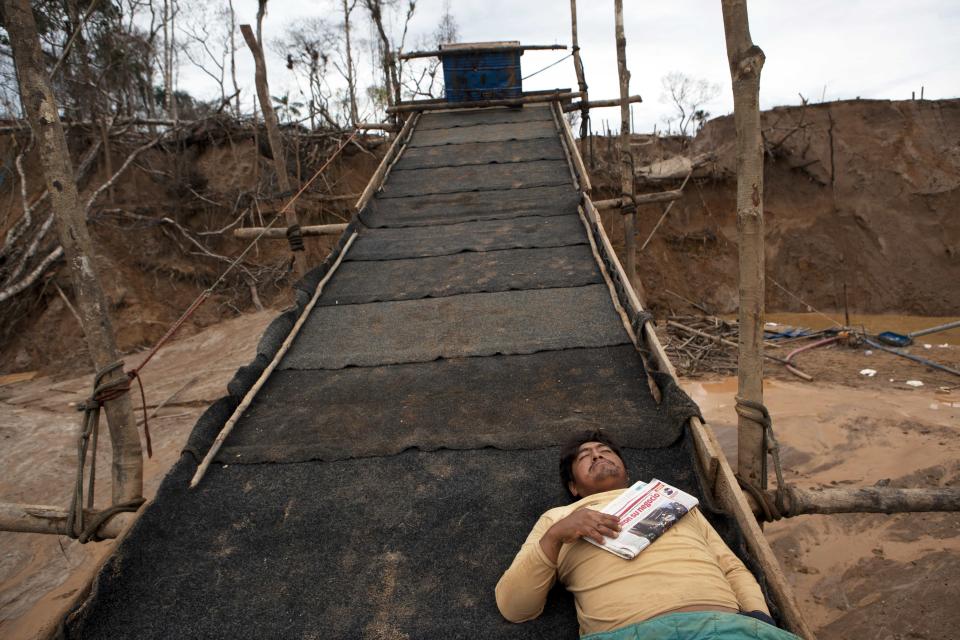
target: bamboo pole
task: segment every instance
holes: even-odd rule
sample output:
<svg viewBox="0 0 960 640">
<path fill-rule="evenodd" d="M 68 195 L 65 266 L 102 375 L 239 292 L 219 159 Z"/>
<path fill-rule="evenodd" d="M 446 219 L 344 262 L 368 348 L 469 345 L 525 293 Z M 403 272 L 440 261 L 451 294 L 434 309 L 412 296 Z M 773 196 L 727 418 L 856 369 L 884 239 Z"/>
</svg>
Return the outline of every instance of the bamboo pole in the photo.
<svg viewBox="0 0 960 640">
<path fill-rule="evenodd" d="M 233 230 L 233 237 L 247 239 L 252 238 L 275 239 L 286 239 L 286 229 L 255 227 L 248 227 Z M 315 225 L 301 227 L 301 232 L 303 236 L 312 236 L 339 235 L 349 226 L 345 223 L 339 223 L 337 224 Z"/>
<path fill-rule="evenodd" d="M 460 102 L 453 102 L 430 100 L 403 102 L 387 108 L 387 112 L 391 114 L 418 111 L 428 111 L 509 106 L 537 103 L 545 103 L 569 100 L 581 97 L 581 92 L 557 91 L 550 92 L 532 92 L 517 98 L 484 100 Z"/>
<path fill-rule="evenodd" d="M 14 56 L 23 107 L 39 143 L 39 153 L 61 244 L 69 270 L 86 341 L 94 367 L 99 370 L 118 361 L 119 357 L 107 303 L 93 259 L 93 245 L 87 229 L 84 208 L 79 199 L 75 178 L 54 95 L 48 79 L 42 54 L 39 47 L 35 21 L 29 0 L 3 0 L 5 23 Z M 123 394 L 104 403 L 111 440 L 112 458 L 112 498 L 114 505 L 142 498 L 143 476 L 142 452 L 129 394 Z M 105 376 L 103 382 L 109 382 L 126 376 L 120 367 Z"/>
<path fill-rule="evenodd" d="M 631 200 L 634 193 L 634 184 L 633 165 L 630 153 L 630 130 L 629 89 L 630 73 L 627 67 L 626 56 L 626 41 L 623 23 L 623 0 L 614 0 L 615 18 L 615 33 L 620 94 L 620 110 L 621 120 L 620 143 L 621 181 L 621 195 Z M 635 209 L 623 216 L 623 221 L 626 269 L 631 286 L 636 289 L 638 280 L 636 272 L 636 213 Z"/>
<path fill-rule="evenodd" d="M 269 88 L 263 52 L 261 47 L 249 24 L 240 25 L 241 32 L 254 58 L 255 64 L 255 81 L 268 139 L 279 188 L 280 192 L 289 192 L 291 189 L 286 169 L 285 157 L 277 119 L 272 104 Z M 307 257 L 305 251 L 293 251 L 297 276 L 303 277 L 307 270 Z M 299 224 L 296 208 L 292 204 L 286 208 L 285 217 L 288 228 Z"/>
<path fill-rule="evenodd" d="M 566 50 L 566 45 L 532 45 L 506 44 L 498 46 L 490 44 L 478 44 L 474 45 L 458 45 L 447 49 L 409 52 L 401 54 L 397 57 L 401 60 L 430 57 L 436 57 L 448 54 L 456 54 L 501 53 L 507 51 L 548 50 Z"/>
<path fill-rule="evenodd" d="M 670 190 L 661 192 L 647 194 L 643 194 L 634 196 L 633 201 L 638 205 L 669 202 L 677 200 L 682 197 L 682 190 Z M 613 209 L 625 207 L 632 203 L 628 200 L 623 198 L 615 198 L 613 199 L 595 201 L 594 206 L 598 209 Z"/>
<path fill-rule="evenodd" d="M 739 319 L 738 397 L 759 404 L 763 402 L 764 244 L 763 195 L 763 155 L 759 106 L 760 77 L 765 58 L 763 51 L 751 41 L 746 0 L 721 0 L 727 54 L 732 81 L 737 142 L 737 209 L 739 256 Z M 767 457 L 764 426 L 738 413 L 738 474 L 742 480 L 762 489 L 767 487 Z"/>
<path fill-rule="evenodd" d="M 588 110 L 593 108 L 612 107 L 618 106 L 622 103 L 620 99 L 609 99 L 590 101 L 585 98 L 578 102 L 573 102 L 563 107 L 563 112 L 568 112 L 578 110 Z M 643 102 L 641 95 L 633 95 L 628 97 L 628 102 L 631 104 Z M 581 137 L 586 137 L 582 135 Z"/>
</svg>

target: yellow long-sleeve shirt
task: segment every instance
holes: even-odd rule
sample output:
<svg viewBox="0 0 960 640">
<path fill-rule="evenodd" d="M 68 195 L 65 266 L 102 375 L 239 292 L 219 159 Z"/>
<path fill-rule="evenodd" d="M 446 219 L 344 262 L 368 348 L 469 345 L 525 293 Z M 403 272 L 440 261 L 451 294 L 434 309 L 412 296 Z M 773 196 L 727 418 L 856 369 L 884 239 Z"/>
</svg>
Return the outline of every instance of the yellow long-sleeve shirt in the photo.
<svg viewBox="0 0 960 640">
<path fill-rule="evenodd" d="M 538 542 L 553 524 L 580 508 L 601 509 L 624 490 L 620 489 L 593 495 L 569 505 L 548 510 L 537 522 L 510 567 L 501 578 L 496 587 L 496 601 L 503 616 L 514 623 L 535 619 L 543 610 L 548 593 L 557 578 L 574 595 L 581 635 L 617 629 L 684 607 L 710 606 L 769 613 L 759 586 L 753 576 L 730 550 L 697 508 L 692 510 L 633 560 L 625 560 L 582 540 L 562 546 L 556 564 L 547 558 Z"/>
</svg>

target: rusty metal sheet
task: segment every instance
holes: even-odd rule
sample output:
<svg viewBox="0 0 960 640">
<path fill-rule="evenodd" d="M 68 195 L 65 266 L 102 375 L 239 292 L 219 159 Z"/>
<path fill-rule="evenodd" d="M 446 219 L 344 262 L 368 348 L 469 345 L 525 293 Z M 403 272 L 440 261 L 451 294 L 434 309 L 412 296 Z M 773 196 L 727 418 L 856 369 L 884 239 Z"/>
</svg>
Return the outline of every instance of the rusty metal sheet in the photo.
<svg viewBox="0 0 960 640">
<path fill-rule="evenodd" d="M 477 142 L 488 142 L 512 140 L 526 140 L 540 138 L 558 137 L 558 132 L 553 122 L 541 121 L 497 124 L 485 124 L 459 128 L 427 130 L 416 129 L 408 144 L 409 147 L 418 147 Z"/>
<path fill-rule="evenodd" d="M 378 194 L 381 199 L 470 191 L 486 191 L 572 184 L 572 180 L 566 160 L 546 160 L 541 161 L 501 164 L 489 164 L 419 169 L 392 172 L 382 191 Z"/>
<path fill-rule="evenodd" d="M 350 366 L 368 367 L 415 362 L 427 362 L 442 358 L 449 358 L 536 353 L 540 351 L 611 346 L 629 343 L 629 338 L 613 305 L 609 290 L 604 283 L 579 287 L 469 294 L 447 297 L 336 306 L 315 307 L 280 364 L 283 369 L 338 369 Z"/>
<path fill-rule="evenodd" d="M 481 220 L 492 220 L 531 216 L 552 216 L 575 215 L 581 196 L 571 185 L 560 185 L 525 189 L 428 195 L 415 198 L 381 198 L 374 196 L 360 214 L 360 221 L 368 227 L 409 227 L 438 224 L 447 224 Z"/>
<path fill-rule="evenodd" d="M 444 129 L 474 126 L 480 124 L 491 124 L 545 121 L 554 122 L 550 107 L 538 105 L 529 105 L 519 108 L 499 107 L 495 108 L 471 110 L 461 110 L 445 112 L 427 112 L 422 114 L 417 124 L 417 130 L 423 130 Z"/>
<path fill-rule="evenodd" d="M 548 217 L 528 217 L 499 220 L 478 221 L 435 226 L 370 229 L 363 230 L 346 255 L 346 261 L 371 260 L 387 260 L 456 254 L 467 251 L 490 251 L 508 249 L 569 246 L 588 243 L 585 230 L 578 215 Z"/>
<path fill-rule="evenodd" d="M 459 145 L 419 147 L 406 149 L 392 170 L 391 178 L 396 171 L 428 168 L 495 163 L 501 164 L 545 160 L 565 160 L 566 156 L 558 138 L 539 138 L 531 140 L 516 140 L 499 142 L 469 143 Z"/>
<path fill-rule="evenodd" d="M 343 262 L 327 285 L 317 303 L 322 306 L 439 297 L 469 293 L 579 286 L 604 282 L 588 244 L 565 247 L 458 253 L 454 255 L 409 259 Z"/>
</svg>

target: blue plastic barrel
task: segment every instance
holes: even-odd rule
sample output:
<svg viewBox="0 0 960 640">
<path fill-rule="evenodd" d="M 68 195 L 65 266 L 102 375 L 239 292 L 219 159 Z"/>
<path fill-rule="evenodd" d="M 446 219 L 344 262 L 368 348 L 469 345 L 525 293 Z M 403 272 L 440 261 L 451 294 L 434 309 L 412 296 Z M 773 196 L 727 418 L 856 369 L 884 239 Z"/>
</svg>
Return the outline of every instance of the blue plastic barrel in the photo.
<svg viewBox="0 0 960 640">
<path fill-rule="evenodd" d="M 460 53 L 452 50 L 441 54 L 443 64 L 446 100 L 450 102 L 460 102 L 481 100 L 519 98 L 522 93 L 522 78 L 520 61 L 521 51 L 517 50 L 498 52 L 466 52 Z"/>
</svg>

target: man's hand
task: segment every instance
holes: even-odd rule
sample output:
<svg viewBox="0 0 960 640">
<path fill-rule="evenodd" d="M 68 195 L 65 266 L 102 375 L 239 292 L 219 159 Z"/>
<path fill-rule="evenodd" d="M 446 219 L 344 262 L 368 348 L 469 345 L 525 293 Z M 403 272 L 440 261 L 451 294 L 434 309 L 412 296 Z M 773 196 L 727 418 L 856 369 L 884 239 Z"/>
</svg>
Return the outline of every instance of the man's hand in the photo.
<svg viewBox="0 0 960 640">
<path fill-rule="evenodd" d="M 587 508 L 581 508 L 552 525 L 540 540 L 540 546 L 550 561 L 556 563 L 562 544 L 574 542 L 582 537 L 588 537 L 602 545 L 603 537 L 616 538 L 621 530 L 621 526 L 617 517 Z"/>
</svg>

